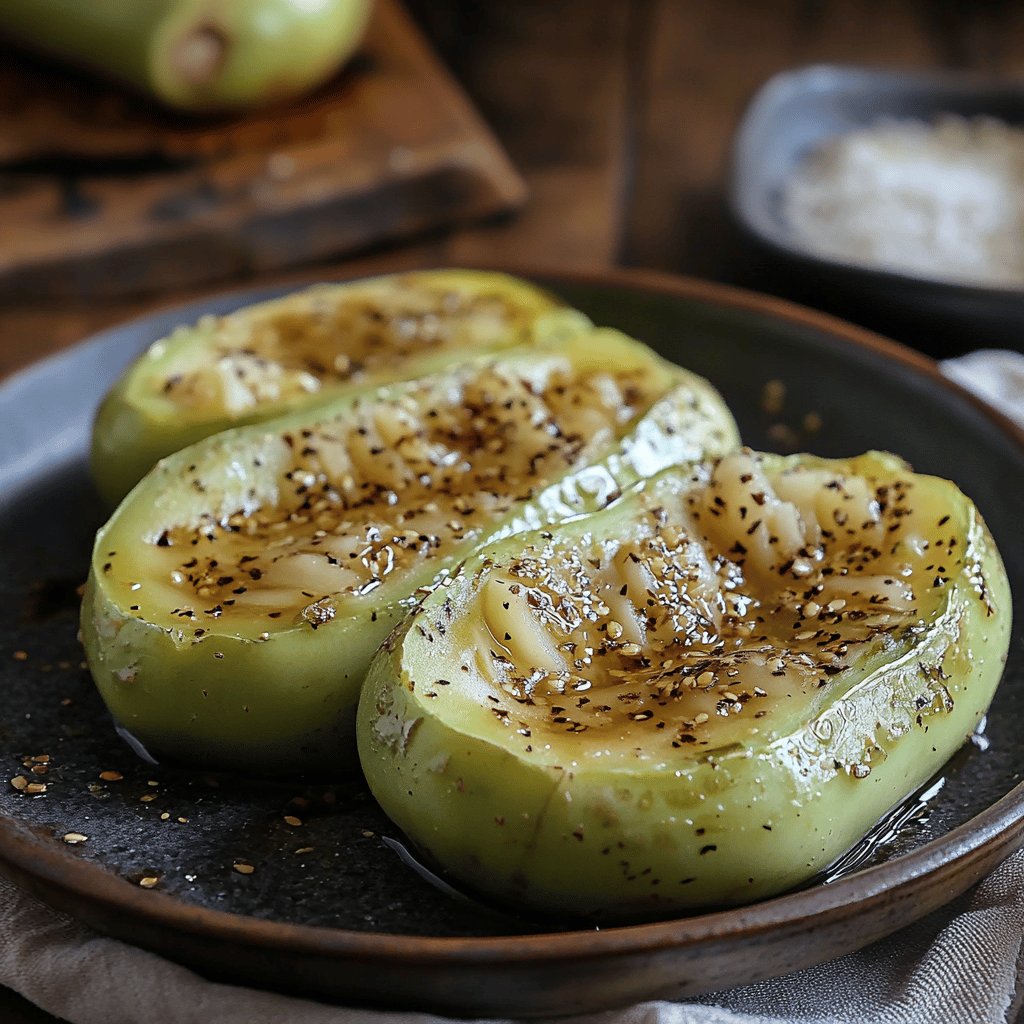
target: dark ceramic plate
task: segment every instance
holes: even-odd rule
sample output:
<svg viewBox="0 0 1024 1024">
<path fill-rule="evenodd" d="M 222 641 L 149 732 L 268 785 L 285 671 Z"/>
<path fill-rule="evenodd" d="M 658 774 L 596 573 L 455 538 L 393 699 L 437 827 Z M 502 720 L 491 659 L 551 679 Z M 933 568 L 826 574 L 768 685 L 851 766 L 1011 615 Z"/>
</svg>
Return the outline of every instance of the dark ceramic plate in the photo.
<svg viewBox="0 0 1024 1024">
<path fill-rule="evenodd" d="M 808 252 L 790 234 L 780 210 L 782 187 L 802 160 L 828 139 L 890 118 L 931 122 L 938 114 L 951 113 L 967 117 L 987 115 L 1018 125 L 1024 124 L 1024 84 L 1002 84 L 964 73 L 918 73 L 856 67 L 820 65 L 785 72 L 772 78 L 755 96 L 743 116 L 733 144 L 729 199 L 733 214 L 745 231 L 771 254 L 778 273 L 780 260 L 803 284 L 801 294 L 816 294 L 815 303 L 845 309 L 858 320 L 897 324 L 913 337 L 923 337 L 922 320 L 948 338 L 944 350 L 961 350 L 995 344 L 1020 349 L 1024 318 L 1024 288 L 1001 288 L 943 282 L 887 270 L 877 270 Z"/>
<path fill-rule="evenodd" d="M 0 785 L 0 868 L 24 886 L 103 931 L 162 953 L 212 976 L 352 1003 L 480 1015 L 571 1013 L 653 997 L 678 997 L 792 971 L 862 946 L 941 905 L 979 879 L 1024 841 L 1024 654 L 1018 625 L 1006 675 L 989 718 L 986 750 L 970 744 L 932 787 L 893 816 L 852 858 L 805 890 L 745 908 L 671 921 L 596 931 L 511 917 L 432 886 L 400 858 L 391 828 L 359 783 L 316 779 L 255 781 L 145 765 L 118 739 L 78 659 L 75 589 L 85 575 L 91 536 L 102 516 L 83 467 L 91 414 L 101 394 L 131 356 L 177 323 L 268 296 L 263 293 L 223 297 L 145 319 L 103 334 L 6 382 L 0 394 L 0 591 L 6 612 L 0 630 L 0 682 L 4 691 L 0 752 L 6 776 L 46 785 L 42 794 Z M 700 283 L 620 273 L 544 281 L 599 322 L 619 325 L 720 386 L 749 443 L 762 448 L 799 444 L 828 456 L 876 447 L 895 449 L 923 470 L 953 477 L 979 503 L 999 541 L 1019 599 L 1024 592 L 1024 546 L 1018 520 L 1024 504 L 1024 450 L 1014 429 L 938 376 L 930 361 L 820 315 L 769 299 Z M 761 391 L 769 378 L 784 381 L 789 398 L 780 417 L 761 412 Z M 814 412 L 823 424 L 811 437 L 801 433 L 805 415 Z M 89 836 L 78 846 L 61 842 L 68 832 Z"/>
</svg>

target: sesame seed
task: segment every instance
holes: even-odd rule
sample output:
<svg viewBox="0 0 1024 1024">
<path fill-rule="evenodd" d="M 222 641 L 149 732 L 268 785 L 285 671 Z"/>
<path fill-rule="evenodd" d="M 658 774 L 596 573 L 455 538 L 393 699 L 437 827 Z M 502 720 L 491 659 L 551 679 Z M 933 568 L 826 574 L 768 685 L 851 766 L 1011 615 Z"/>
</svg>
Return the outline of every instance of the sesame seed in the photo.
<svg viewBox="0 0 1024 1024">
<path fill-rule="evenodd" d="M 115 770 L 107 770 L 99 773 L 99 778 L 104 781 L 113 782 L 120 781 L 123 779 L 123 775 L 119 772 Z"/>
<path fill-rule="evenodd" d="M 235 861 L 232 866 L 234 871 L 243 875 L 250 875 L 254 873 L 255 867 L 250 863 L 242 861 Z"/>
<path fill-rule="evenodd" d="M 77 832 L 68 832 L 62 836 L 64 843 L 71 845 L 75 845 L 83 843 L 88 840 L 88 836 Z"/>
<path fill-rule="evenodd" d="M 159 882 L 159 876 L 143 876 L 138 883 L 140 887 L 148 889 L 155 887 Z"/>
</svg>

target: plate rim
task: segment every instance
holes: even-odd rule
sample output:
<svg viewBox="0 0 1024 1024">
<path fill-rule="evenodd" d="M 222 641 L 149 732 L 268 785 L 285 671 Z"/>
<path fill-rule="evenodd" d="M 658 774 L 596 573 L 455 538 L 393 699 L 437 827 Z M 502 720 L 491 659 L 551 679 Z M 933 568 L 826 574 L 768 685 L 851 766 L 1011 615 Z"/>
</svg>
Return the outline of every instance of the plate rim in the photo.
<svg viewBox="0 0 1024 1024">
<path fill-rule="evenodd" d="M 979 858 L 993 867 L 1024 845 L 1024 782 L 1020 783 L 974 817 L 914 850 L 831 883 L 734 908 L 646 923 L 605 928 L 476 937 L 422 936 L 391 932 L 370 932 L 270 920 L 194 905 L 168 893 L 142 890 L 102 866 L 82 860 L 54 843 L 36 838 L 19 820 L 0 814 L 0 870 L 31 881 L 33 891 L 57 891 L 114 914 L 127 913 L 149 926 L 259 949 L 388 963 L 485 965 L 499 961 L 522 965 L 539 957 L 587 960 L 617 954 L 677 950 L 800 927 L 825 918 L 852 916 L 900 891 L 912 893 L 945 878 L 952 878 Z M 483 268 L 519 275 L 546 283 L 636 290 L 769 316 L 823 333 L 844 347 L 868 350 L 919 374 L 977 410 L 1024 454 L 1024 429 L 939 371 L 933 359 L 869 330 L 787 300 L 730 285 L 656 271 L 625 269 L 566 270 L 553 268 L 477 264 Z M 99 344 L 175 312 L 185 320 L 214 303 L 244 305 L 264 297 L 326 281 L 342 281 L 369 275 L 311 273 L 258 287 L 219 291 L 182 304 L 157 307 L 154 311 L 94 333 L 82 341 L 19 370 L 0 381 L 0 398 L 51 369 L 83 346 Z M 918 915 L 905 916 L 897 927 L 908 924 L 932 908 L 925 906 Z M 951 899 L 979 879 L 980 874 L 952 891 Z"/>
</svg>

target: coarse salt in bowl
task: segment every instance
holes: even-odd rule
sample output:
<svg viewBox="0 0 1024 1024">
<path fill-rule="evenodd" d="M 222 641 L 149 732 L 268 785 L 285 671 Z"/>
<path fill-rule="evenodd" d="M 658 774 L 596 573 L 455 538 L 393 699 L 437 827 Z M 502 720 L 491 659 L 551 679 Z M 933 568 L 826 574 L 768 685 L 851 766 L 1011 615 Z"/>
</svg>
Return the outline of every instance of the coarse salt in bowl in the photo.
<svg viewBox="0 0 1024 1024">
<path fill-rule="evenodd" d="M 862 264 L 946 280 L 997 286 L 1024 285 L 1024 131 L 997 118 L 940 114 L 933 122 L 887 119 L 841 135 L 823 144 L 802 160 L 782 189 L 782 215 L 796 239 L 813 252 Z"/>
<path fill-rule="evenodd" d="M 1024 83 L 995 82 L 965 73 L 898 71 L 822 64 L 784 72 L 767 81 L 750 103 L 734 136 L 728 193 L 732 214 L 750 244 L 748 253 L 768 258 L 746 263 L 758 271 L 743 282 L 816 306 L 897 337 L 935 355 L 949 355 L 987 346 L 1024 350 Z"/>
</svg>

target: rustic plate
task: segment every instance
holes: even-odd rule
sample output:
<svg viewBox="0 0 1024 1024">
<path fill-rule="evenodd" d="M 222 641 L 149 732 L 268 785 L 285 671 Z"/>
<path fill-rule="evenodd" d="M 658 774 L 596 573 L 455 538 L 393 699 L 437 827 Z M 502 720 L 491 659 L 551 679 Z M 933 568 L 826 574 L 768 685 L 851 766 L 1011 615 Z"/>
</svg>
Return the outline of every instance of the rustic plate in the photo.
<svg viewBox="0 0 1024 1024">
<path fill-rule="evenodd" d="M 275 293 L 231 295 L 151 317 L 113 330 L 9 380 L 0 391 L 0 595 L 8 612 L 0 628 L 0 681 L 5 697 L 0 724 L 0 763 L 7 775 L 46 785 L 39 794 L 0 785 L 0 869 L 49 902 L 100 929 L 194 967 L 209 976 L 344 1002 L 475 1015 L 574 1013 L 652 997 L 678 997 L 785 973 L 856 949 L 949 901 L 1024 843 L 1024 656 L 1019 625 L 984 740 L 968 746 L 935 783 L 880 826 L 873 840 L 809 888 L 748 907 L 644 925 L 593 931 L 511 917 L 434 886 L 401 859 L 394 832 L 359 782 L 321 779 L 257 781 L 146 765 L 116 736 L 81 664 L 76 638 L 77 588 L 86 571 L 90 538 L 103 517 L 83 467 L 91 414 L 101 394 L 131 356 L 175 324 Z M 1024 448 L 1019 431 L 942 379 L 928 360 L 827 317 L 776 301 L 708 284 L 624 273 L 541 280 L 600 321 L 622 327 L 716 382 L 737 415 L 745 440 L 759 448 L 805 447 L 825 455 L 845 455 L 872 447 L 894 448 L 922 470 L 954 478 L 980 504 L 1004 553 L 1018 599 L 1024 594 L 1024 546 L 1018 522 L 1024 503 Z M 783 381 L 788 397 L 781 414 L 764 413 L 761 398 L 767 380 Z M 60 841 L 72 831 L 89 837 L 77 846 Z"/>
</svg>

